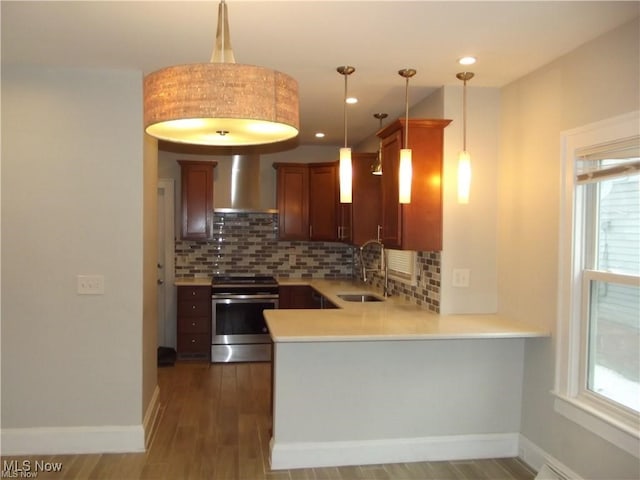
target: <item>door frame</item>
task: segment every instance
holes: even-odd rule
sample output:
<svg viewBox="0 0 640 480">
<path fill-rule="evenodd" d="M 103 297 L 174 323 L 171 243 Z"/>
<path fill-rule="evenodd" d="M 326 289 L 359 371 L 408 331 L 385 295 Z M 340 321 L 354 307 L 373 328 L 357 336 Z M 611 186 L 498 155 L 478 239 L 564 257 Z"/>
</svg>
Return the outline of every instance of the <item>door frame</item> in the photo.
<svg viewBox="0 0 640 480">
<path fill-rule="evenodd" d="M 163 264 L 165 272 L 165 323 L 164 327 L 165 337 L 165 346 L 177 348 L 176 316 L 177 308 L 177 292 L 175 286 L 175 210 L 174 206 L 175 200 L 175 180 L 172 178 L 158 178 L 158 193 L 163 190 L 164 210 L 164 232 L 158 234 L 163 234 L 164 254 L 159 253 L 158 258 L 164 258 Z"/>
</svg>

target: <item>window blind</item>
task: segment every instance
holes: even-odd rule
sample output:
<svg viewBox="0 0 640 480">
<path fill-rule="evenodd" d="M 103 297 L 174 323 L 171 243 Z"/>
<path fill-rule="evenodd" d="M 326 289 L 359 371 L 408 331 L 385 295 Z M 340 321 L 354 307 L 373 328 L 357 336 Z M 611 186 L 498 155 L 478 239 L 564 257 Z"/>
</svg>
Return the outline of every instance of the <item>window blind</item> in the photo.
<svg viewBox="0 0 640 480">
<path fill-rule="evenodd" d="M 576 179 L 579 184 L 595 182 L 607 178 L 623 177 L 640 172 L 640 136 L 634 136 L 611 142 L 581 148 L 576 151 Z"/>
<path fill-rule="evenodd" d="M 397 250 L 387 249 L 387 266 L 389 275 L 402 280 L 412 285 L 415 285 L 416 279 L 416 270 L 415 266 L 416 262 L 416 252 L 412 251 Z"/>
</svg>

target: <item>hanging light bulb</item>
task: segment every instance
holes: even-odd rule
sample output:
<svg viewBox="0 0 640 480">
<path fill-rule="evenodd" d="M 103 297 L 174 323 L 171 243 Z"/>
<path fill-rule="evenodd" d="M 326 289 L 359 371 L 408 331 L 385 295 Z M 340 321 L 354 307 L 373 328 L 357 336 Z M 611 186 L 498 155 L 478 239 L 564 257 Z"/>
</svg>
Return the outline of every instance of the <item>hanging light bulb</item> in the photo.
<svg viewBox="0 0 640 480">
<path fill-rule="evenodd" d="M 344 89 L 344 147 L 340 149 L 339 172 L 340 196 L 340 203 L 352 203 L 352 167 L 351 150 L 348 146 L 347 141 L 347 82 L 348 76 L 355 72 L 355 68 L 351 66 L 342 66 L 337 68 L 338 73 L 344 76 L 344 80 L 345 84 Z"/>
<path fill-rule="evenodd" d="M 412 168 L 412 152 L 408 144 L 409 119 L 408 114 L 409 109 L 408 102 L 408 91 L 409 79 L 417 73 L 415 69 L 403 69 L 398 71 L 398 74 L 406 79 L 405 96 L 405 123 L 404 130 L 405 134 L 404 143 L 404 148 L 400 150 L 399 179 L 399 203 L 404 204 L 409 204 L 411 200 Z"/>
<path fill-rule="evenodd" d="M 458 164 L 458 203 L 463 204 L 469 204 L 471 178 L 471 162 L 470 155 L 467 150 L 466 144 L 467 100 L 466 102 L 467 81 L 474 77 L 474 73 L 470 72 L 460 72 L 455 76 L 459 79 L 463 81 L 463 150 L 459 153 Z"/>
<path fill-rule="evenodd" d="M 382 142 L 380 139 L 377 155 L 375 162 L 371 166 L 371 173 L 374 175 L 382 175 Z M 383 128 L 382 127 L 382 123 L 383 119 L 389 115 L 385 113 L 376 113 L 372 116 L 379 120 L 379 129 Z"/>
</svg>

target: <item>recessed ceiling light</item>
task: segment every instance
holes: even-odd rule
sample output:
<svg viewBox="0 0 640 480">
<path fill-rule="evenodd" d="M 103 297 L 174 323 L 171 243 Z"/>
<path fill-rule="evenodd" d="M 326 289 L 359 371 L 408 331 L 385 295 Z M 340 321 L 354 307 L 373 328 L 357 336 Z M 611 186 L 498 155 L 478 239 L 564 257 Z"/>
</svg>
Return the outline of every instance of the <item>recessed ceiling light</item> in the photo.
<svg viewBox="0 0 640 480">
<path fill-rule="evenodd" d="M 459 59 L 458 62 L 461 65 L 472 65 L 476 63 L 476 58 L 471 56 L 466 56 Z"/>
<path fill-rule="evenodd" d="M 353 104 L 358 103 L 358 99 L 354 97 L 349 97 L 345 100 L 347 104 Z"/>
<path fill-rule="evenodd" d="M 315 132 L 315 137 L 318 138 L 324 138 L 325 136 L 326 135 L 322 132 L 317 132 L 316 134 Z"/>
</svg>

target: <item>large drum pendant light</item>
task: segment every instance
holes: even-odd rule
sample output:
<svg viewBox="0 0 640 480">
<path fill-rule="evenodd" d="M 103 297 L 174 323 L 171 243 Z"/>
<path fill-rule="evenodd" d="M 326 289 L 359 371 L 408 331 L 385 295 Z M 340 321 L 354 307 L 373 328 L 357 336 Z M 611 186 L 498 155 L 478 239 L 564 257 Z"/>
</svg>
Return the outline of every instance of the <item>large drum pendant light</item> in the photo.
<svg viewBox="0 0 640 480">
<path fill-rule="evenodd" d="M 295 79 L 283 73 L 262 67 L 235 63 L 230 43 L 226 2 L 222 0 L 219 5 L 216 44 L 210 62 L 167 67 L 149 74 L 144 78 L 144 128 L 148 134 L 161 140 L 180 143 L 219 146 L 235 146 L 269 144 L 297 137 L 299 129 L 299 108 L 298 85 Z"/>
</svg>

